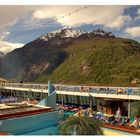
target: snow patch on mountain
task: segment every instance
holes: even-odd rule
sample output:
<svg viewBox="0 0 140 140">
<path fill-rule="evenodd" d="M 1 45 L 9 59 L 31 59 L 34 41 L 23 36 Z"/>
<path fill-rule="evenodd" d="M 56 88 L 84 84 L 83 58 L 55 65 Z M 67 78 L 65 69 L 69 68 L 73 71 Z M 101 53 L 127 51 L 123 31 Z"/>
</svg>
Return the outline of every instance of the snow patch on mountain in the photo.
<svg viewBox="0 0 140 140">
<path fill-rule="evenodd" d="M 47 41 L 55 37 L 64 38 L 76 38 L 82 35 L 83 34 L 88 34 L 86 35 L 91 34 L 96 36 L 107 37 L 116 37 L 110 32 L 108 32 L 108 33 L 104 31 L 101 29 L 96 30 L 88 32 L 85 32 L 81 30 L 76 30 L 69 28 L 66 28 L 62 29 L 52 32 L 46 34 L 41 36 L 41 37 L 38 38 L 44 41 Z"/>
<path fill-rule="evenodd" d="M 86 33 L 80 30 L 74 30 L 69 28 L 67 29 L 62 29 L 52 32 L 46 34 L 41 36 L 39 39 L 41 39 L 45 41 L 48 41 L 50 39 L 58 36 L 62 38 L 66 38 L 70 37 L 71 38 L 75 38 L 83 34 L 84 33 Z"/>
</svg>

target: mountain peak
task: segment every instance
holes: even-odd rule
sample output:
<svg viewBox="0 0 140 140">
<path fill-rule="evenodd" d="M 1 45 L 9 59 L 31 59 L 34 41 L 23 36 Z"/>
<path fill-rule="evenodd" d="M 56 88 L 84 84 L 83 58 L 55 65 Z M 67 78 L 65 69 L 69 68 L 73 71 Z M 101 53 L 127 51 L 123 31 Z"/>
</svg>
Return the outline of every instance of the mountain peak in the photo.
<svg viewBox="0 0 140 140">
<path fill-rule="evenodd" d="M 38 38 L 44 41 L 47 41 L 51 39 L 56 37 L 63 38 L 76 38 L 84 34 L 85 35 L 93 37 L 99 36 L 97 37 L 114 37 L 112 38 L 116 37 L 110 32 L 108 32 L 108 33 L 101 29 L 94 30 L 89 32 L 85 32 L 81 30 L 77 30 L 70 28 L 62 28 L 62 29 L 52 32 L 46 34 L 41 36 L 41 37 Z"/>
<path fill-rule="evenodd" d="M 103 37 L 114 37 L 112 38 L 116 37 L 111 33 L 113 32 L 105 32 L 105 31 L 101 29 L 98 29 L 91 32 L 95 35 L 97 35 Z"/>
<path fill-rule="evenodd" d="M 69 28 L 63 28 L 65 29 L 61 29 L 60 34 L 64 35 L 61 37 L 73 37 L 71 38 L 76 37 L 77 37 L 83 34 L 84 33 L 86 33 L 84 31 L 80 30 L 76 30 Z"/>
<path fill-rule="evenodd" d="M 66 38 L 70 37 L 71 38 L 75 38 L 83 34 L 84 33 L 86 33 L 80 30 L 76 30 L 69 28 L 62 28 L 62 29 L 52 32 L 46 34 L 41 36 L 39 39 L 41 39 L 45 41 L 49 41 L 48 40 L 55 37 Z"/>
</svg>

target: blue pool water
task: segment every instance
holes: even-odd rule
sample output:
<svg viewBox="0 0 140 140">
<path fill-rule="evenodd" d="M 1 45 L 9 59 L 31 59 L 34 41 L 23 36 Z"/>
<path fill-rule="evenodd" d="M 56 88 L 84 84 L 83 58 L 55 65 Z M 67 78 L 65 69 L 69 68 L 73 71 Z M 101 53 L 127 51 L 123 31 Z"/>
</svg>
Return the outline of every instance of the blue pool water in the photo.
<svg viewBox="0 0 140 140">
<path fill-rule="evenodd" d="M 59 135 L 58 130 L 58 126 L 56 125 L 49 127 L 37 130 L 25 133 L 21 134 L 24 135 Z"/>
<path fill-rule="evenodd" d="M 14 135 L 59 135 L 58 124 L 62 119 L 62 116 L 59 114 L 62 113 L 58 111 L 58 112 L 47 113 L 35 115 L 30 116 L 26 117 L 22 117 L 13 119 L 9 119 L 2 122 L 1 123 L 0 127 L 0 131 L 7 132 L 8 132 Z M 110 132 L 117 134 L 115 133 L 122 135 L 135 135 L 133 134 L 124 132 L 110 129 L 106 128 L 101 128 L 108 133 L 112 133 Z M 75 113 L 73 112 L 64 112 L 64 113 L 63 120 L 65 115 L 65 117 L 66 117 Z M 20 126 L 19 124 L 20 122 Z"/>
<path fill-rule="evenodd" d="M 50 127 L 51 127 L 58 124 L 58 122 L 62 120 L 64 116 L 64 114 L 62 110 L 57 110 L 59 111 L 56 111 L 38 114 L 28 116 L 13 118 L 2 120 L 0 120 L 0 130 L 1 132 L 5 132 L 10 133 L 14 135 L 21 135 L 26 134 L 43 129 L 48 128 L 47 130 L 50 132 L 49 126 Z"/>
<path fill-rule="evenodd" d="M 59 135 L 58 125 L 52 125 L 54 126 L 43 128 L 44 129 L 40 129 L 26 133 L 22 134 L 23 135 Z M 117 133 L 119 135 L 135 135 L 135 134 L 124 132 L 116 130 L 106 128 L 102 128 L 103 131 L 108 131 L 110 133 Z M 75 113 L 73 112 L 64 112 L 64 114 L 66 117 L 70 115 L 73 115 Z"/>
<path fill-rule="evenodd" d="M 58 124 L 56 125 L 52 125 L 54 126 L 47 127 L 33 131 L 30 131 L 26 133 L 22 133 L 21 135 L 59 135 Z M 65 110 L 64 115 L 65 119 L 66 117 L 74 114 L 74 112 L 66 112 Z"/>
</svg>

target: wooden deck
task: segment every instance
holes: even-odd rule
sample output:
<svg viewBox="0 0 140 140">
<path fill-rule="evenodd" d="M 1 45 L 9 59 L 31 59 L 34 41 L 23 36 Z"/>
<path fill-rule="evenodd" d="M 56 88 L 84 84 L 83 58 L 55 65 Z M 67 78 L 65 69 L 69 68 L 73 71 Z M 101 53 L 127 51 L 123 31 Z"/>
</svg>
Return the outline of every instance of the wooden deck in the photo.
<svg viewBox="0 0 140 140">
<path fill-rule="evenodd" d="M 125 126 L 118 125 L 108 124 L 104 123 L 106 124 L 103 124 L 104 129 L 105 128 L 109 128 L 112 129 L 126 132 L 130 133 L 134 133 L 135 134 L 140 135 L 140 128 L 137 128 Z"/>
</svg>

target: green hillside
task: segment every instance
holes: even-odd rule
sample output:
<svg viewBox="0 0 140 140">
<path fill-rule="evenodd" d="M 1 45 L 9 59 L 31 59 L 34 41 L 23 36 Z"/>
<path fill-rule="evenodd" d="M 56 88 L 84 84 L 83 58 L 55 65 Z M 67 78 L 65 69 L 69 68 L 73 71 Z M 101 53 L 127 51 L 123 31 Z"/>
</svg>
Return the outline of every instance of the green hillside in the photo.
<svg viewBox="0 0 140 140">
<path fill-rule="evenodd" d="M 140 44 L 137 42 L 133 40 L 117 38 L 94 38 L 96 39 L 92 39 L 84 41 L 78 41 L 74 43 L 65 49 L 65 52 L 69 54 L 68 55 L 67 59 L 60 65 L 49 75 L 43 73 L 38 77 L 36 81 L 39 82 L 46 82 L 50 76 L 51 80 L 55 83 L 72 84 L 92 84 L 97 85 L 126 86 L 130 85 L 131 81 L 135 78 L 136 78 L 140 79 Z"/>
</svg>

